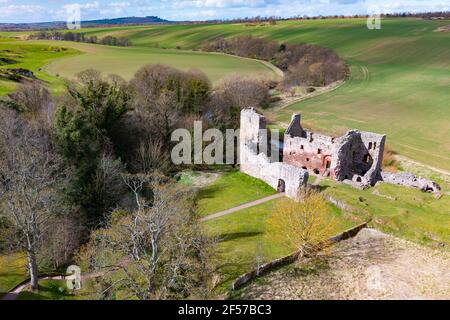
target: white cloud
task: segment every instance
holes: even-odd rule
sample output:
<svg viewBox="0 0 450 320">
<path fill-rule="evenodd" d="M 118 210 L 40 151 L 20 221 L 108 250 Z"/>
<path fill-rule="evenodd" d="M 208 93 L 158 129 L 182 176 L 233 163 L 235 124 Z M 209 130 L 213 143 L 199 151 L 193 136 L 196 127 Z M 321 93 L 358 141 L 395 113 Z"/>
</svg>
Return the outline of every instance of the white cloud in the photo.
<svg viewBox="0 0 450 320">
<path fill-rule="evenodd" d="M 4 18 L 15 17 L 20 15 L 29 14 L 38 14 L 45 11 L 45 7 L 38 5 L 14 5 L 10 5 L 1 6 L 0 9 L 0 18 Z"/>
<path fill-rule="evenodd" d="M 116 8 L 122 8 L 129 7 L 131 4 L 128 2 L 112 2 L 114 3 L 109 3 L 108 6 Z"/>
<path fill-rule="evenodd" d="M 165 18 L 176 20 L 209 20 L 214 19 L 218 17 L 218 12 L 215 10 L 210 10 L 212 9 L 208 10 L 198 10 L 186 12 L 172 12 L 168 14 Z"/>
<path fill-rule="evenodd" d="M 264 0 L 182 0 L 180 1 L 173 1 L 172 7 L 177 9 L 190 8 L 222 8 L 243 7 L 256 7 L 263 6 L 268 3 Z"/>
<path fill-rule="evenodd" d="M 374 5 L 383 12 L 403 12 L 446 11 L 450 10 L 450 0 L 113 0 L 109 2 L 105 0 L 75 0 L 55 1 L 23 0 L 0 0 L 0 22 L 27 22 L 65 20 L 67 15 L 66 7 L 72 1 L 79 2 L 82 20 L 89 20 L 122 16 L 136 16 L 157 15 L 163 18 L 175 20 L 195 20 L 236 18 L 257 15 L 290 17 L 298 15 L 333 15 L 367 14 Z"/>
</svg>

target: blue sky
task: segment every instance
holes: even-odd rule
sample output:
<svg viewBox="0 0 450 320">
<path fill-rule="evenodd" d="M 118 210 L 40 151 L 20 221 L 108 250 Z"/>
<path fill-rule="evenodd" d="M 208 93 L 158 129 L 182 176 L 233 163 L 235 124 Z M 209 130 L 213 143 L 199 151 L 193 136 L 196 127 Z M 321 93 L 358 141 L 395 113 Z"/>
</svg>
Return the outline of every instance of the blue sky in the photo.
<svg viewBox="0 0 450 320">
<path fill-rule="evenodd" d="M 67 13 L 66 6 L 77 2 L 81 8 L 81 19 L 86 20 L 131 16 L 139 16 L 156 15 L 169 20 L 201 20 L 234 18 L 259 15 L 264 16 L 275 16 L 290 17 L 296 15 L 323 15 L 369 13 L 376 11 L 388 12 L 399 12 L 450 11 L 450 0 L 400 0 L 396 1 L 384 0 L 254 0 L 114 0 L 110 1 L 100 0 L 71 1 L 59 0 L 0 0 L 0 23 L 11 22 L 36 22 L 62 20 L 67 20 Z"/>
</svg>

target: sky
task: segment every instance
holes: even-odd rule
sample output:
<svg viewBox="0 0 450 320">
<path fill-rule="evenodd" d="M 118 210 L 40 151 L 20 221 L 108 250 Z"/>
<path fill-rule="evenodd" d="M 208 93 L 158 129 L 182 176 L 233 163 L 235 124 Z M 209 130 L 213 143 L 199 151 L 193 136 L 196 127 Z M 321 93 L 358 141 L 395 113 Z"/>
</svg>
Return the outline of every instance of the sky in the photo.
<svg viewBox="0 0 450 320">
<path fill-rule="evenodd" d="M 16 23 L 62 21 L 67 21 L 69 17 L 68 10 L 72 4 L 78 4 L 81 10 L 81 20 L 135 16 L 156 16 L 173 21 L 227 19 L 259 16 L 269 16 L 290 17 L 298 15 L 316 16 L 321 15 L 342 15 L 405 12 L 450 11 L 450 0 L 353 0 L 202 0 L 83 0 L 46 0 L 0 0 L 0 23 Z"/>
</svg>

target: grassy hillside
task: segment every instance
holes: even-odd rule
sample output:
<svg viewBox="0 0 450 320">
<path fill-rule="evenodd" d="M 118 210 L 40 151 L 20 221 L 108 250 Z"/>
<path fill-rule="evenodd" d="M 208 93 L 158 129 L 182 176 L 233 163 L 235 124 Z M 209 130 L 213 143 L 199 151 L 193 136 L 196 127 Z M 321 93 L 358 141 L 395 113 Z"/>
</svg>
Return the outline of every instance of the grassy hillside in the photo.
<svg viewBox="0 0 450 320">
<path fill-rule="evenodd" d="M 352 75 L 348 83 L 332 93 L 293 105 L 279 113 L 275 120 L 287 122 L 292 112 L 300 112 L 304 114 L 305 123 L 310 127 L 331 133 L 350 128 L 375 131 L 388 134 L 388 142 L 393 149 L 411 158 L 427 164 L 449 170 L 450 166 L 450 89 L 450 33 L 434 32 L 439 26 L 450 24 L 450 21 L 426 21 L 419 19 L 383 19 L 381 30 L 367 30 L 365 19 L 348 19 L 346 20 L 319 20 L 282 22 L 274 26 L 261 26 L 249 27 L 242 24 L 156 26 L 82 30 L 82 32 L 103 36 L 108 34 L 128 37 L 133 45 L 151 47 L 174 47 L 179 46 L 184 49 L 198 48 L 202 42 L 220 36 L 235 36 L 241 34 L 248 34 L 295 43 L 306 42 L 333 48 L 346 59 L 352 69 Z"/>
<path fill-rule="evenodd" d="M 385 184 L 381 184 L 366 190 L 358 190 L 346 184 L 339 183 L 328 179 L 324 179 L 319 184 L 324 190 L 324 192 L 344 202 L 352 208 L 352 212 L 347 213 L 348 217 L 372 217 L 372 225 L 378 229 L 391 234 L 419 243 L 434 246 L 449 246 L 450 242 L 450 196 L 446 194 L 437 200 L 431 193 L 424 193 L 419 190 L 395 185 Z"/>
<path fill-rule="evenodd" d="M 53 62 L 45 67 L 46 72 L 54 75 L 58 73 L 61 77 L 72 78 L 75 74 L 88 68 L 94 68 L 106 74 L 116 73 L 128 80 L 132 78 L 136 71 L 141 67 L 147 64 L 153 64 L 157 63 L 170 65 L 170 66 L 184 70 L 195 69 L 201 70 L 206 73 L 213 83 L 217 82 L 228 75 L 233 74 L 251 75 L 256 77 L 271 78 L 277 77 L 273 70 L 261 62 L 237 57 L 199 52 L 176 50 L 166 50 L 154 48 L 122 47 L 117 47 L 58 41 L 58 44 L 66 47 L 70 47 L 84 52 L 84 54 L 75 56 L 65 59 L 61 59 Z M 43 41 L 47 44 L 55 44 L 55 41 Z"/>
<path fill-rule="evenodd" d="M 205 70 L 215 82 L 226 73 L 238 71 L 244 74 L 268 72 L 267 68 L 261 64 L 229 58 L 182 51 L 159 51 L 155 47 L 191 49 L 199 48 L 203 42 L 221 36 L 229 37 L 247 34 L 295 43 L 306 42 L 333 48 L 346 59 L 353 73 L 348 82 L 336 91 L 295 104 L 278 112 L 273 120 L 287 123 L 292 112 L 301 112 L 306 125 L 314 129 L 332 133 L 341 132 L 350 128 L 375 131 L 388 134 L 388 144 L 396 151 L 412 159 L 443 169 L 450 170 L 450 89 L 450 33 L 434 32 L 438 27 L 450 24 L 450 21 L 427 21 L 419 19 L 383 19 L 381 30 L 367 30 L 365 19 L 341 19 L 337 20 L 318 20 L 281 22 L 274 26 L 247 26 L 242 24 L 142 26 L 83 29 L 78 32 L 101 37 L 108 35 L 128 37 L 136 48 L 106 48 L 98 46 L 91 50 L 102 50 L 102 54 L 94 52 L 51 63 L 46 69 L 51 73 L 69 77 L 86 67 L 95 67 L 106 72 L 115 72 L 129 78 L 138 67 L 149 62 L 167 63 L 183 69 L 198 68 Z M 2 36 L 14 36 L 14 33 L 3 33 Z M 75 46 L 87 46 L 82 44 L 71 44 Z"/>
<path fill-rule="evenodd" d="M 8 80 L 1 77 L 1 69 L 16 68 L 23 68 L 33 71 L 35 76 L 43 81 L 51 84 L 53 89 L 57 91 L 63 88 L 63 80 L 50 75 L 42 70 L 43 66 L 53 60 L 75 55 L 78 53 L 76 50 L 67 48 L 62 48 L 56 44 L 36 44 L 20 41 L 9 42 L 11 41 L 0 41 L 0 58 L 8 58 L 13 60 L 17 63 L 11 64 L 0 65 L 0 96 L 12 91 L 15 87 L 16 83 Z"/>
</svg>

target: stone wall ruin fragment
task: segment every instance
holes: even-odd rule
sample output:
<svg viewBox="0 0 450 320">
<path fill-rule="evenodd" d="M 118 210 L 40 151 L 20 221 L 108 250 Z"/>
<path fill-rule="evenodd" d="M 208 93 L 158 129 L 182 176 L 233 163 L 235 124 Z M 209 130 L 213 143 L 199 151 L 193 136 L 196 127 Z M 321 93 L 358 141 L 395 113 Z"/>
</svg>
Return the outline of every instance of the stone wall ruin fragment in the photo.
<svg viewBox="0 0 450 320">
<path fill-rule="evenodd" d="M 357 188 L 363 189 L 373 186 L 378 182 L 384 182 L 417 188 L 423 191 L 440 192 L 440 187 L 435 182 L 407 173 L 392 173 L 382 172 L 382 162 L 386 136 L 374 133 L 355 130 L 351 130 L 341 137 L 336 138 L 308 131 L 302 127 L 300 114 L 294 114 L 290 124 L 285 133 L 281 161 L 274 161 L 270 159 L 269 151 L 260 147 L 268 140 L 266 129 L 266 119 L 252 108 L 241 110 L 240 147 L 240 170 L 249 175 L 264 181 L 280 192 L 285 192 L 288 197 L 296 199 L 300 189 L 306 186 L 309 174 L 327 176 L 336 181 L 347 183 Z"/>
</svg>

